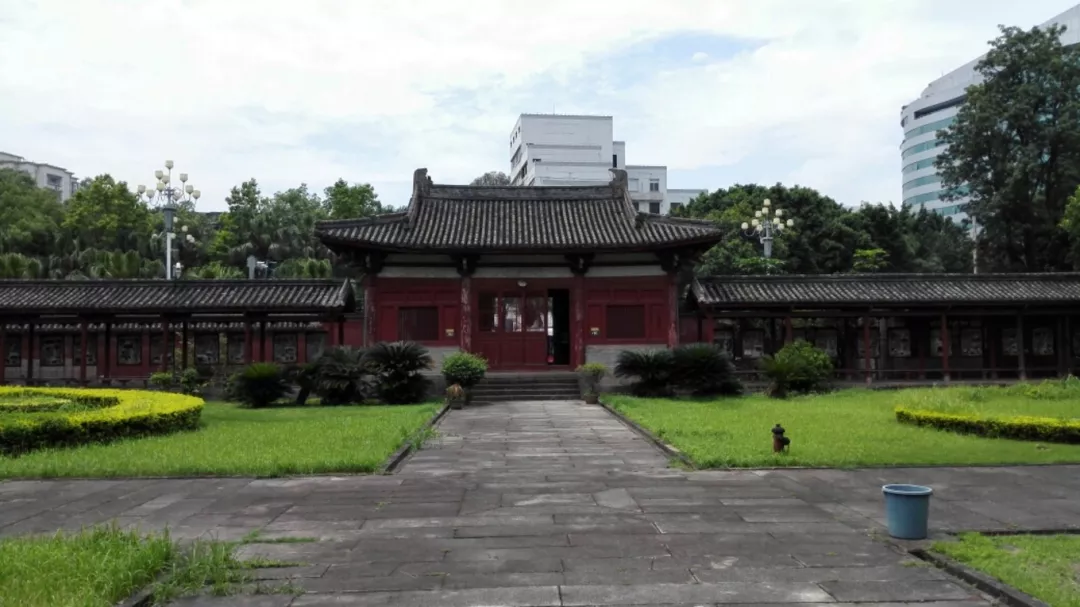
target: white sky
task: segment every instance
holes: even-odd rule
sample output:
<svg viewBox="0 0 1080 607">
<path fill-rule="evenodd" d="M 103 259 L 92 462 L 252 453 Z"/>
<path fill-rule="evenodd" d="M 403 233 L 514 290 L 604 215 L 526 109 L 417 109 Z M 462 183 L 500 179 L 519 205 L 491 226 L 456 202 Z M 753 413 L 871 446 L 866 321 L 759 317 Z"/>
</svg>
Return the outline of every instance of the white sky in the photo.
<svg viewBox="0 0 1080 607">
<path fill-rule="evenodd" d="M 488 170 L 508 170 L 508 135 L 518 113 L 548 111 L 614 114 L 617 138 L 626 139 L 631 163 L 669 165 L 671 187 L 726 187 L 739 181 L 813 186 L 844 203 L 900 200 L 899 111 L 931 80 L 982 53 L 1000 22 L 1029 28 L 1073 6 L 1074 0 L 629 0 L 617 2 L 550 0 L 541 4 L 490 0 L 315 0 L 284 2 L 276 0 L 4 0 L 0 15 L 0 150 L 67 167 L 81 177 L 108 172 L 132 184 L 151 183 L 153 171 L 168 157 L 203 191 L 202 210 L 220 210 L 229 187 L 254 176 L 268 192 L 305 182 L 319 190 L 339 177 L 374 184 L 385 203 L 406 204 L 412 170 L 425 165 L 437 182 L 465 182 Z M 688 37 L 713 40 L 728 52 L 665 44 L 663 56 L 642 56 L 642 45 Z M 632 68 L 635 78 L 619 78 L 619 71 Z M 599 64 L 612 73 L 595 80 Z"/>
</svg>

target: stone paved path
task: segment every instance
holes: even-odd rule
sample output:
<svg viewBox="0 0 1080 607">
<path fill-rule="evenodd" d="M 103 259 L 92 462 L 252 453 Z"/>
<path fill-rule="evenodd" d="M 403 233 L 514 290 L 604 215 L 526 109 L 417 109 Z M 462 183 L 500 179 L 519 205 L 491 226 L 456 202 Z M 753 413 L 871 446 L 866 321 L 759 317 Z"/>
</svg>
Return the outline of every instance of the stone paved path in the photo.
<svg viewBox="0 0 1080 607">
<path fill-rule="evenodd" d="M 187 600 L 181 604 L 266 606 L 375 605 L 423 607 L 605 605 L 690 605 L 919 602 L 929 607 L 970 607 L 989 604 L 934 569 L 919 566 L 882 542 L 880 485 L 886 482 L 922 482 L 938 489 L 932 521 L 947 528 L 1057 527 L 1080 524 L 1080 466 L 966 469 L 727 471 L 687 472 L 669 468 L 660 453 L 600 408 L 574 403 L 534 402 L 503 404 L 451 412 L 441 424 L 440 434 L 393 476 L 109 481 L 14 481 L 0 484 L 0 535 L 50 531 L 111 520 L 147 528 L 169 526 L 175 536 L 237 539 L 256 529 L 263 538 L 319 538 L 311 543 L 254 543 L 240 548 L 241 555 L 307 563 L 302 567 L 258 571 L 260 579 L 291 577 L 307 592 L 301 596 L 257 596 Z"/>
</svg>

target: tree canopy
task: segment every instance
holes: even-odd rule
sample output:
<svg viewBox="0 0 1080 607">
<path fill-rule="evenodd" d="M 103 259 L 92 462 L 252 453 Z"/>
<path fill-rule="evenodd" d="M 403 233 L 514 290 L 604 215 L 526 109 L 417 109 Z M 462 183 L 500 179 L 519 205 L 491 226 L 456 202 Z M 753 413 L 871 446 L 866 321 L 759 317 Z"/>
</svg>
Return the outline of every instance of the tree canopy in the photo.
<svg viewBox="0 0 1080 607">
<path fill-rule="evenodd" d="M 1062 224 L 1068 199 L 1080 185 L 1080 47 L 1061 45 L 1062 25 L 1026 30 L 1002 26 L 1001 35 L 990 43 L 990 50 L 975 68 L 984 81 L 968 88 L 966 101 L 951 125 L 937 136 L 949 146 L 937 159 L 944 189 L 950 192 L 949 199 L 970 195 L 967 211 L 979 226 L 979 267 L 992 271 L 1052 271 L 1078 267 L 1076 255 L 1070 256 L 1069 232 Z"/>
<path fill-rule="evenodd" d="M 469 185 L 474 186 L 508 186 L 511 184 L 511 180 L 504 172 L 498 171 L 490 171 L 474 179 Z"/>
<path fill-rule="evenodd" d="M 856 209 L 850 209 L 810 188 L 747 184 L 723 188 L 700 196 L 675 213 L 680 216 L 712 220 L 724 231 L 725 241 L 705 253 L 698 271 L 702 274 L 738 274 L 787 273 L 791 274 L 844 273 L 855 271 L 916 272 L 970 272 L 972 268 L 972 244 L 965 229 L 944 217 L 924 211 L 917 213 L 880 204 L 864 204 Z M 758 237 L 746 234 L 740 225 L 750 221 L 766 200 L 795 222 L 795 226 L 774 234 L 773 260 L 764 260 Z"/>
</svg>

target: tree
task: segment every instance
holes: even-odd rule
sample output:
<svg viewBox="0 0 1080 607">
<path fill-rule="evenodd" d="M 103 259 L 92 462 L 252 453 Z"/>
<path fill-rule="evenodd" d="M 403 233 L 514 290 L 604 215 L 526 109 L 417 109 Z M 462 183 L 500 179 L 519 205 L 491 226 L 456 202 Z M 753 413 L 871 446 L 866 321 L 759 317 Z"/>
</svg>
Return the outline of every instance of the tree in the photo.
<svg viewBox="0 0 1080 607">
<path fill-rule="evenodd" d="M 509 186 L 511 182 L 510 178 L 504 173 L 500 171 L 490 171 L 474 179 L 470 184 L 470 186 L 484 186 L 488 187 L 493 186 Z"/>
<path fill-rule="evenodd" d="M 976 66 L 984 81 L 968 88 L 966 101 L 952 125 L 938 136 L 949 148 L 938 156 L 937 164 L 948 199 L 958 199 L 966 194 L 972 198 L 966 210 L 980 225 L 979 261 L 992 271 L 1053 271 L 1067 268 L 1068 237 L 1061 225 L 1067 201 L 1080 184 L 1080 46 L 1064 47 L 1060 40 L 1062 25 L 1026 31 L 1013 27 L 1001 27 L 1001 35 L 990 43 L 991 49 Z"/>
<path fill-rule="evenodd" d="M 376 216 L 386 212 L 386 208 L 381 204 L 373 187 L 369 184 L 355 184 L 351 185 L 343 179 L 339 179 L 332 186 L 325 188 L 324 192 L 327 211 L 330 219 L 346 219 Z"/>
<path fill-rule="evenodd" d="M 882 249 L 878 248 L 872 249 L 858 249 L 855 251 L 852 270 L 857 273 L 869 273 L 878 272 L 884 269 L 888 264 L 888 253 Z"/>
<path fill-rule="evenodd" d="M 55 192 L 37 186 L 29 174 L 11 169 L 0 169 L 0 252 L 10 251 L 30 255 L 48 255 L 58 235 L 60 225 L 63 220 L 64 208 L 58 200 Z"/>
<path fill-rule="evenodd" d="M 68 202 L 62 226 L 65 231 L 85 247 L 107 250 L 139 250 L 148 248 L 153 229 L 153 220 L 151 212 L 146 203 L 129 190 L 125 182 L 118 182 L 108 175 L 102 175 L 93 179 L 88 186 L 77 191 Z"/>
</svg>

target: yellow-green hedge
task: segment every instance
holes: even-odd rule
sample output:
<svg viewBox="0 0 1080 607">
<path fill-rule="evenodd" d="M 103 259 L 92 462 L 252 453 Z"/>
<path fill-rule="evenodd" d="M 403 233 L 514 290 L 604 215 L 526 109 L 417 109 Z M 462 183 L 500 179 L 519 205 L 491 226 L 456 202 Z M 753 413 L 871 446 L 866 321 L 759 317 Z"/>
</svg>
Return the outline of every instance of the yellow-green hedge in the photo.
<svg viewBox="0 0 1080 607">
<path fill-rule="evenodd" d="M 181 430 L 197 428 L 204 403 L 201 398 L 171 393 L 132 390 L 0 387 L 0 453 L 13 455 L 48 446 L 68 446 L 94 442 L 104 442 L 118 438 L 169 433 Z M 15 402 L 41 400 L 45 397 L 53 397 L 70 401 L 74 406 L 46 411 L 29 411 Z"/>
<path fill-rule="evenodd" d="M 989 437 L 1080 444 L 1080 421 L 1042 417 L 1018 416 L 1001 418 L 983 417 L 897 407 L 895 411 L 898 422 L 931 427 L 943 430 Z"/>
</svg>

